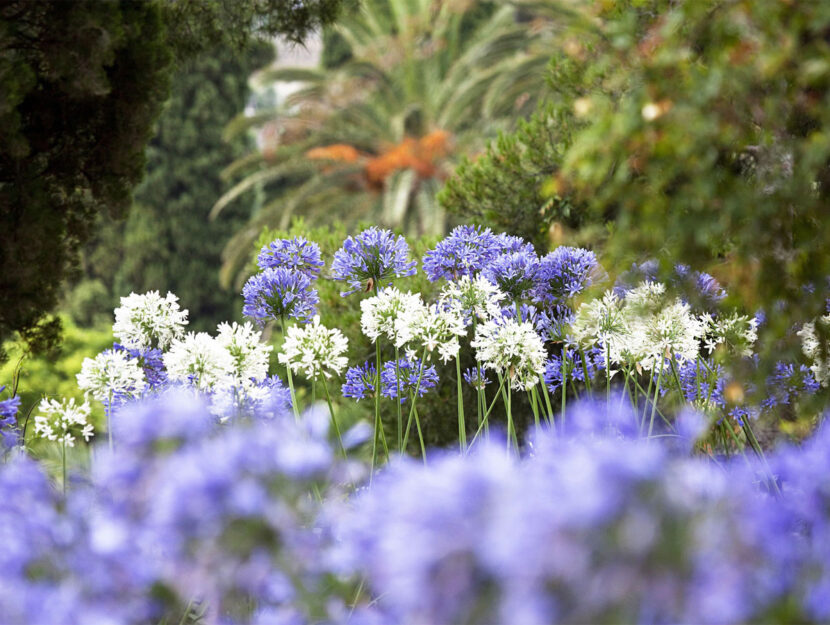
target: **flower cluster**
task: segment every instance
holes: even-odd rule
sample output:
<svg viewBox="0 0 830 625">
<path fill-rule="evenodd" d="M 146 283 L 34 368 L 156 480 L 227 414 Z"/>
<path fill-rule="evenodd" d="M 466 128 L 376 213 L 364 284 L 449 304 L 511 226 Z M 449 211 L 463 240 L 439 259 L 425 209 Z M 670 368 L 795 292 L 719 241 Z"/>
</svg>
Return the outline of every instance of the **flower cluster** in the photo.
<svg viewBox="0 0 830 625">
<path fill-rule="evenodd" d="M 306 274 L 289 268 L 281 267 L 270 267 L 250 278 L 243 288 L 244 305 L 242 313 L 263 325 L 268 321 L 292 318 L 302 322 L 307 322 L 314 316 L 319 299 L 317 292 L 313 285 L 313 279 Z"/>
<path fill-rule="evenodd" d="M 0 445 L 7 450 L 16 446 L 19 438 L 16 418 L 21 402 L 20 396 L 14 396 L 4 400 L 0 400 Z M 0 394 L 5 390 L 6 386 L 0 386 Z"/>
<path fill-rule="evenodd" d="M 305 274 L 311 278 L 316 278 L 325 264 L 321 259 L 320 247 L 315 243 L 309 241 L 302 237 L 296 237 L 292 239 L 278 239 L 263 247 L 257 258 L 257 264 L 262 271 L 272 267 L 281 267 Z"/>
<path fill-rule="evenodd" d="M 476 357 L 486 369 L 491 369 L 508 378 L 513 389 L 518 390 L 527 390 L 536 384 L 544 372 L 547 355 L 542 341 L 530 322 L 518 322 L 513 319 L 490 320 L 477 327 L 476 334 L 470 345 L 476 350 Z"/>
<path fill-rule="evenodd" d="M 104 350 L 94 358 L 86 358 L 83 362 L 81 372 L 76 376 L 78 387 L 97 400 L 105 403 L 109 406 L 114 401 L 122 401 L 128 398 L 137 396 L 145 387 L 145 380 L 144 371 L 136 359 L 130 358 L 123 350 Z"/>
<path fill-rule="evenodd" d="M 405 357 L 397 361 L 385 362 L 381 374 L 381 394 L 390 399 L 400 398 L 400 403 L 404 403 L 408 397 L 417 391 L 418 396 L 422 396 L 438 384 L 438 376 L 434 366 L 424 366 L 420 359 L 410 360 Z"/>
<path fill-rule="evenodd" d="M 361 365 L 352 367 L 348 369 L 345 375 L 345 382 L 342 386 L 342 393 L 344 397 L 351 398 L 358 400 L 374 394 L 377 377 L 377 371 L 375 367 L 372 363 L 367 361 Z"/>
<path fill-rule="evenodd" d="M 302 327 L 293 326 L 288 329 L 282 350 L 278 357 L 280 363 L 287 365 L 294 373 L 303 372 L 305 376 L 312 380 L 316 380 L 323 376 L 328 379 L 334 374 L 338 375 L 346 366 L 348 361 L 346 357 L 342 355 L 348 347 L 348 341 L 339 329 L 330 329 L 321 325 L 319 316 L 315 316 L 312 323 Z"/>
<path fill-rule="evenodd" d="M 181 336 L 187 323 L 188 310 L 180 310 L 177 297 L 170 292 L 163 299 L 156 290 L 141 295 L 134 293 L 121 298 L 121 306 L 115 309 L 115 321 L 112 332 L 121 345 L 130 349 L 142 349 L 152 347 L 163 349 L 167 348 L 173 340 Z"/>
<path fill-rule="evenodd" d="M 409 261 L 409 248 L 404 238 L 400 235 L 396 237 L 391 231 L 372 227 L 362 232 L 356 237 L 348 237 L 344 242 L 342 248 L 335 253 L 331 269 L 333 279 L 346 282 L 352 290 L 341 293 L 345 296 L 358 291 L 368 291 L 385 286 L 392 278 L 414 275 L 416 261 Z"/>
<path fill-rule="evenodd" d="M 66 399 L 60 401 L 48 398 L 44 398 L 39 404 L 34 421 L 34 431 L 35 435 L 44 439 L 62 444 L 68 447 L 73 447 L 77 437 L 82 437 L 87 443 L 94 434 L 94 427 L 89 421 L 91 407 L 87 402 L 76 404 L 74 398 Z"/>
<path fill-rule="evenodd" d="M 485 268 L 499 252 L 501 247 L 497 238 L 488 228 L 484 229 L 476 226 L 458 226 L 450 234 L 437 244 L 435 249 L 424 254 L 423 261 L 423 270 L 431 281 L 436 281 L 440 279 L 457 280 L 464 276 L 473 277 Z"/>
</svg>

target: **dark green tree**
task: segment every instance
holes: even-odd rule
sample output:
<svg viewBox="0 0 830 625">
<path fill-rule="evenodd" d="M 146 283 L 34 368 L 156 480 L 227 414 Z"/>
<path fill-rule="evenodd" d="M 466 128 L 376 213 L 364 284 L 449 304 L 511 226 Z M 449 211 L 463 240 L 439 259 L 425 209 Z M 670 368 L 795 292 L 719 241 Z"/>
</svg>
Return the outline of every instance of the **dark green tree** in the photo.
<svg viewBox="0 0 830 625">
<path fill-rule="evenodd" d="M 174 63 L 220 44 L 242 47 L 253 37 L 281 33 L 298 41 L 312 28 L 329 23 L 346 0 L 327 0 L 299 4 L 290 0 L 191 1 L 187 0 L 106 1 L 90 0 L 36 2 L 7 0 L 0 4 L 0 265 L 0 342 L 17 332 L 35 348 L 56 344 L 60 323 L 45 316 L 56 305 L 64 279 L 77 268 L 79 248 L 89 237 L 98 214 L 123 215 L 131 203 L 131 190 L 144 174 L 144 148 L 151 135 L 153 123 L 169 93 L 169 76 Z"/>
</svg>

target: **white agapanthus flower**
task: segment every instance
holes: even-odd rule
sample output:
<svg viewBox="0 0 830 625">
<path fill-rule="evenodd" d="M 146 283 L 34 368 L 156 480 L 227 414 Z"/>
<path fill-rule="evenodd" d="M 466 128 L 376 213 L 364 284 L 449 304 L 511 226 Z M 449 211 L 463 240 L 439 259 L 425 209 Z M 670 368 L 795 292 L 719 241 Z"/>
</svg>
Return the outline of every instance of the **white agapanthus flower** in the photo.
<svg viewBox="0 0 830 625">
<path fill-rule="evenodd" d="M 224 322 L 219 324 L 216 342 L 229 353 L 233 361 L 233 374 L 239 384 L 252 380 L 260 381 L 268 375 L 268 360 L 272 347 L 261 342 L 261 333 L 249 322 L 240 325 L 235 322 L 230 324 Z"/>
<path fill-rule="evenodd" d="M 729 315 L 714 317 L 708 313 L 704 313 L 701 317 L 701 321 L 704 325 L 705 329 L 704 345 L 708 351 L 713 352 L 721 343 L 736 354 L 742 356 L 751 356 L 753 346 L 757 339 L 757 320 L 753 317 L 733 313 Z"/>
<path fill-rule="evenodd" d="M 481 362 L 485 369 L 491 369 L 507 376 L 513 389 L 518 390 L 528 390 L 536 384 L 544 372 L 547 355 L 543 342 L 530 322 L 518 322 L 514 319 L 505 318 L 498 320 L 492 320 L 478 326 L 471 346 L 476 349 L 477 360 Z"/>
<path fill-rule="evenodd" d="M 132 349 L 141 349 L 151 347 L 157 347 L 164 350 L 176 339 L 182 336 L 187 320 L 188 310 L 180 310 L 177 297 L 170 292 L 163 299 L 157 291 L 151 291 L 141 295 L 134 293 L 121 298 L 121 306 L 115 309 L 115 322 L 113 326 L 113 334 L 123 346 Z"/>
<path fill-rule="evenodd" d="M 443 288 L 439 297 L 439 303 L 446 305 L 457 305 L 461 309 L 465 316 L 470 318 L 474 317 L 480 321 L 487 321 L 495 317 L 501 316 L 501 312 L 506 296 L 499 288 L 488 280 L 480 276 L 474 278 L 464 275 L 459 280 L 448 282 Z"/>
<path fill-rule="evenodd" d="M 463 313 L 458 305 L 449 305 L 435 304 L 431 306 L 402 311 L 396 322 L 397 340 L 396 347 L 407 347 L 407 353 L 416 353 L 422 349 L 432 352 L 437 350 L 442 361 L 446 362 L 457 355 L 460 349 L 459 337 L 466 335 L 466 326 Z"/>
<path fill-rule="evenodd" d="M 143 390 L 145 383 L 145 378 L 143 370 L 137 360 L 130 358 L 124 351 L 106 350 L 94 358 L 84 358 L 81 371 L 76 377 L 79 388 L 98 401 L 109 403 L 114 398 L 122 399 L 136 396 Z"/>
<path fill-rule="evenodd" d="M 577 345 L 585 350 L 598 345 L 604 352 L 607 348 L 611 362 L 620 362 L 621 355 L 630 341 L 629 334 L 628 319 L 624 309 L 624 301 L 609 290 L 602 297 L 582 304 L 578 310 L 571 326 L 571 334 Z"/>
<path fill-rule="evenodd" d="M 174 340 L 169 351 L 162 356 L 170 380 L 189 383 L 203 391 L 212 390 L 216 387 L 234 383 L 235 365 L 233 356 L 219 341 L 204 332 L 196 333 L 190 332 L 181 339 Z"/>
<path fill-rule="evenodd" d="M 86 442 L 94 435 L 94 429 L 89 420 L 91 409 L 89 403 L 76 404 L 74 398 L 58 400 L 43 398 L 38 407 L 38 413 L 34 419 L 34 434 L 39 437 L 64 444 L 69 447 L 73 447 L 77 436 L 82 436 Z"/>
<path fill-rule="evenodd" d="M 801 330 L 797 333 L 802 341 L 802 350 L 806 357 L 812 362 L 811 369 L 817 381 L 823 386 L 830 384 L 830 366 L 825 358 L 823 357 L 822 352 L 827 353 L 829 346 L 825 345 L 823 349 L 816 328 L 816 322 L 810 322 L 804 324 Z M 826 333 L 830 333 L 830 314 L 821 317 L 818 321 Z"/>
<path fill-rule="evenodd" d="M 295 325 L 288 328 L 282 351 L 278 356 L 279 362 L 288 366 L 295 373 L 301 372 L 310 379 L 317 380 L 321 375 L 330 378 L 333 373 L 338 374 L 346 367 L 348 360 L 343 354 L 347 349 L 349 342 L 339 329 L 330 329 L 321 325 L 319 316 L 314 316 L 312 323 L 302 326 Z"/>
<path fill-rule="evenodd" d="M 397 344 L 398 336 L 398 326 L 395 321 L 406 311 L 422 310 L 425 306 L 419 294 L 405 293 L 392 286 L 383 290 L 377 295 L 366 299 L 361 302 L 361 324 L 363 333 L 374 342 L 382 335 L 392 342 Z"/>
<path fill-rule="evenodd" d="M 697 359 L 701 342 L 705 329 L 704 323 L 692 313 L 689 305 L 677 299 L 650 313 L 645 308 L 641 308 L 628 318 L 630 344 L 623 348 L 636 358 L 644 369 L 650 370 L 658 364 L 662 364 L 664 358 L 674 357 L 681 362 Z"/>
</svg>

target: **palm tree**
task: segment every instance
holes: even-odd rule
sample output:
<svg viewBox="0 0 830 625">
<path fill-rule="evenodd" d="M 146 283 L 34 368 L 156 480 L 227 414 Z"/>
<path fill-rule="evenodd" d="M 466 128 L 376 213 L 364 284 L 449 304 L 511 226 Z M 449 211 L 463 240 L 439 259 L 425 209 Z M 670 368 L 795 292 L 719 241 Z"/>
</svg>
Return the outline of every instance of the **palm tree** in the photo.
<svg viewBox="0 0 830 625">
<path fill-rule="evenodd" d="M 501 130 L 510 128 L 516 118 L 529 113 L 545 79 L 550 22 L 519 12 L 513 5 L 469 0 L 364 0 L 360 10 L 346 17 L 335 27 L 350 49 L 351 57 L 334 69 L 281 68 L 264 72 L 258 79 L 264 83 L 299 81 L 304 86 L 287 98 L 278 109 L 247 118 L 241 117 L 229 127 L 228 134 L 258 128 L 260 148 L 231 165 L 225 172 L 228 178 L 243 177 L 212 207 L 214 216 L 232 201 L 255 188 L 264 198 L 246 227 L 236 234 L 226 249 L 225 277 L 249 255 L 251 244 L 264 226 L 285 228 L 294 214 L 302 213 L 309 221 L 336 216 L 349 222 L 364 219 L 413 233 L 440 233 L 446 229 L 446 216 L 434 198 L 459 156 L 474 154 Z"/>
</svg>

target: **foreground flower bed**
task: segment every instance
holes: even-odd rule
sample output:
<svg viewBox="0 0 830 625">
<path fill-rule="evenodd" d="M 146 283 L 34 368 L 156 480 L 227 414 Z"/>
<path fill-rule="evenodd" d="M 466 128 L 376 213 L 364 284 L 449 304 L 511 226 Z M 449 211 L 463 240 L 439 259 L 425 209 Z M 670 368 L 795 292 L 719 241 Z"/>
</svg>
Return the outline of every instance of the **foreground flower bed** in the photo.
<svg viewBox="0 0 830 625">
<path fill-rule="evenodd" d="M 130 294 L 115 311 L 114 347 L 86 360 L 76 378 L 88 401 L 47 397 L 25 413 L 17 396 L 0 401 L 0 426 L 6 461 L 0 468 L 0 527 L 9 548 L 0 553 L 0 621 L 12 623 L 467 623 L 827 621 L 830 617 L 830 439 L 822 414 L 808 403 L 828 382 L 821 332 L 827 319 L 792 325 L 802 344 L 803 359 L 779 362 L 761 386 L 751 388 L 732 373 L 757 367 L 753 346 L 764 317 L 721 307 L 725 292 L 713 277 L 679 265 L 660 283 L 655 264 L 634 265 L 611 285 L 592 251 L 563 247 L 541 257 L 522 239 L 462 226 L 424 254 L 419 265 L 434 288 L 429 294 L 403 290 L 393 283 L 419 272 L 405 239 L 374 227 L 346 240 L 326 272 L 320 248 L 302 237 L 273 240 L 258 253 L 258 269 L 243 289 L 245 323 L 221 323 L 214 334 L 186 332 L 188 318 L 174 294 Z M 762 448 L 753 423 L 804 403 L 817 427 L 802 447 Z M 328 278 L 348 285 L 341 297 L 359 301 L 360 345 L 350 343 L 343 329 L 322 324 L 318 286 Z M 445 449 L 428 448 L 421 397 L 441 393 L 454 436 Z M 343 418 L 349 401 L 370 405 L 363 419 Z M 94 422 L 90 401 L 103 403 L 106 422 Z M 278 330 L 276 347 L 262 337 Z"/>
<path fill-rule="evenodd" d="M 501 441 L 479 442 L 467 456 L 446 452 L 431 453 L 426 466 L 413 460 L 395 460 L 366 486 L 367 466 L 343 460 L 329 434 L 326 411 L 307 412 L 298 423 L 289 410 L 276 411 L 269 419 L 238 419 L 220 424 L 206 405 L 194 395 L 173 392 L 122 408 L 114 422 L 115 452 L 99 445 L 91 475 L 72 484 L 70 497 L 62 498 L 39 465 L 19 454 L 0 468 L 0 519 L 4 548 L 0 553 L 0 612 L 5 623 L 176 623 L 199 618 L 206 623 L 466 623 L 823 621 L 830 617 L 830 436 L 825 428 L 800 449 L 782 449 L 768 456 L 768 466 L 738 458 L 715 463 L 688 453 L 700 423 L 691 415 L 682 427 L 689 434 L 666 443 L 636 437 L 632 413 L 602 404 L 583 403 L 570 407 L 563 431 L 537 430 L 523 457 L 506 453 Z"/>
</svg>

